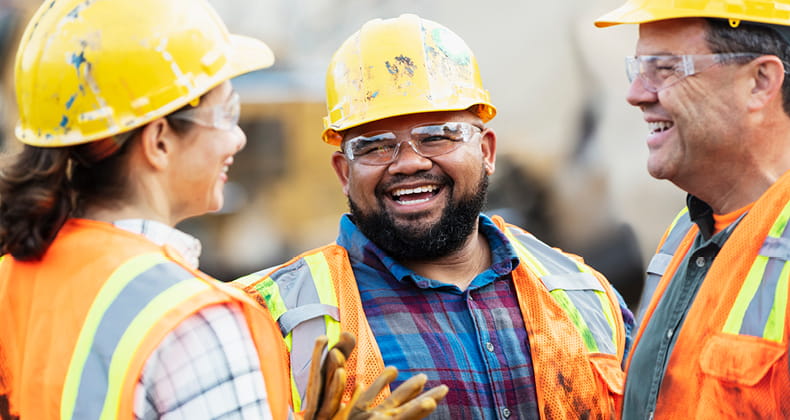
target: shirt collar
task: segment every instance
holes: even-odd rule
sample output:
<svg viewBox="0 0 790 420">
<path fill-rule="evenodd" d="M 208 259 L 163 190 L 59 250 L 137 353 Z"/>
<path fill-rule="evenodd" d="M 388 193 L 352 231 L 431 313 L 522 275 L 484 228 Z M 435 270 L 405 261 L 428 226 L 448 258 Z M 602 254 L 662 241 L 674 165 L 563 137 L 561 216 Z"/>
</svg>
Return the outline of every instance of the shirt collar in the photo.
<svg viewBox="0 0 790 420">
<path fill-rule="evenodd" d="M 423 278 L 404 266 L 388 255 L 362 233 L 353 222 L 349 213 L 341 217 L 339 233 L 336 243 L 346 249 L 352 262 L 358 262 L 369 266 L 382 265 L 397 279 L 402 282 L 411 280 L 417 282 L 425 281 L 429 283 L 433 280 Z M 490 268 L 476 277 L 469 287 L 478 287 L 491 282 L 496 278 L 507 275 L 518 265 L 518 258 L 515 250 L 506 237 L 488 216 L 481 214 L 479 218 L 479 231 L 485 236 L 488 241 L 492 256 L 492 264 Z"/>
<path fill-rule="evenodd" d="M 688 194 L 686 199 L 691 221 L 698 225 L 700 232 L 705 240 L 706 239 L 710 238 L 714 232 L 715 222 L 713 218 L 713 210 L 709 205 L 700 199 L 690 194 Z"/>
<path fill-rule="evenodd" d="M 700 199 L 688 193 L 687 198 L 687 206 L 689 210 L 689 216 L 692 221 L 698 225 L 702 239 L 706 241 L 710 239 L 714 236 L 715 228 L 715 222 L 713 209 L 706 203 Z M 726 239 L 748 212 L 746 211 L 737 218 L 737 219 L 721 232 L 718 232 L 715 236 L 720 239 Z"/>
<path fill-rule="evenodd" d="M 196 238 L 184 232 L 157 221 L 141 219 L 124 219 L 115 221 L 114 220 L 113 225 L 121 229 L 134 233 L 142 235 L 159 246 L 169 245 L 181 254 L 185 261 L 193 268 L 197 269 L 202 248 L 200 241 Z"/>
</svg>

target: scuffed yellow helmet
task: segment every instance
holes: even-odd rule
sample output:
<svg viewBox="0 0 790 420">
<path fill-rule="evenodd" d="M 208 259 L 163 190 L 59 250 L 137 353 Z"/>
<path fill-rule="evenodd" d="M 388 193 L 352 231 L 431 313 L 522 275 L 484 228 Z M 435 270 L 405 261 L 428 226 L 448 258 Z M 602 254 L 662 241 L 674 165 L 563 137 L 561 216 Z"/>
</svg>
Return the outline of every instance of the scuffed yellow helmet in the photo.
<svg viewBox="0 0 790 420">
<path fill-rule="evenodd" d="M 220 83 L 238 75 L 270 66 L 274 59 L 272 52 L 262 41 L 231 34 L 206 0 L 46 0 L 34 15 L 25 30 L 17 53 L 15 65 L 15 85 L 20 117 L 15 134 L 23 143 L 43 147 L 60 147 L 100 140 L 145 124 L 194 101 Z"/>
<path fill-rule="evenodd" d="M 622 6 L 600 17 L 594 22 L 597 27 L 606 27 L 619 24 L 637 24 L 676 18 L 701 17 L 729 19 L 732 26 L 738 26 L 740 20 L 780 25 L 790 25 L 790 0 L 759 1 L 751 0 L 628 0 Z"/>
<path fill-rule="evenodd" d="M 397 18 L 371 20 L 345 41 L 332 57 L 326 76 L 326 98 L 328 115 L 324 119 L 323 141 L 336 146 L 342 141 L 338 132 L 373 121 L 395 116 L 424 112 L 472 109 L 485 123 L 495 116 L 497 110 L 490 102 L 490 95 L 483 87 L 476 58 L 464 41 L 449 29 L 432 21 L 410 14 L 404 14 Z"/>
</svg>

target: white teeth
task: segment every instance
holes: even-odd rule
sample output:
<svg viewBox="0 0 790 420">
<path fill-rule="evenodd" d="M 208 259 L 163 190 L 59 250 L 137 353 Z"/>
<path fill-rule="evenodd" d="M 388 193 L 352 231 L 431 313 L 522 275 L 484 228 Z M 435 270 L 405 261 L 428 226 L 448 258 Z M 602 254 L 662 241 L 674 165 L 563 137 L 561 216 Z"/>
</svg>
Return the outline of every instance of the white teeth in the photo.
<svg viewBox="0 0 790 420">
<path fill-rule="evenodd" d="M 673 122 L 665 121 L 662 121 L 658 122 L 648 122 L 648 127 L 650 131 L 651 134 L 653 134 L 667 130 L 673 126 Z"/>
<path fill-rule="evenodd" d="M 423 186 L 414 188 L 406 189 L 400 189 L 396 190 L 392 193 L 394 197 L 399 197 L 403 195 L 410 194 L 415 194 L 420 193 L 431 192 L 439 188 L 434 185 L 430 186 Z M 412 201 L 408 201 L 409 203 L 414 202 L 421 202 L 426 200 L 416 200 Z"/>
<path fill-rule="evenodd" d="M 405 205 L 416 204 L 428 201 L 430 199 L 426 198 L 422 198 L 424 199 L 412 200 L 403 200 L 399 201 L 399 203 Z"/>
<path fill-rule="evenodd" d="M 227 173 L 229 170 L 229 166 L 223 166 L 222 171 L 223 173 Z"/>
</svg>

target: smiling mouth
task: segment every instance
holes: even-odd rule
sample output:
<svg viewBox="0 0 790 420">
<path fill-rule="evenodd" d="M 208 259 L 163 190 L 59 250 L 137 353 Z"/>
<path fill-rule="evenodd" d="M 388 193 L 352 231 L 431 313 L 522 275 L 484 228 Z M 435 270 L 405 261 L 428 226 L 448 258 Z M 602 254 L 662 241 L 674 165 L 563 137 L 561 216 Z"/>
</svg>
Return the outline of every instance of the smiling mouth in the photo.
<svg viewBox="0 0 790 420">
<path fill-rule="evenodd" d="M 659 122 L 648 122 L 648 127 L 650 131 L 650 134 L 654 134 L 662 132 L 668 130 L 674 126 L 674 123 L 669 121 L 661 121 Z"/>
<path fill-rule="evenodd" d="M 400 204 L 416 204 L 425 202 L 437 194 L 440 188 L 438 185 L 427 185 L 414 188 L 403 188 L 394 190 L 391 194 L 392 199 Z"/>
</svg>

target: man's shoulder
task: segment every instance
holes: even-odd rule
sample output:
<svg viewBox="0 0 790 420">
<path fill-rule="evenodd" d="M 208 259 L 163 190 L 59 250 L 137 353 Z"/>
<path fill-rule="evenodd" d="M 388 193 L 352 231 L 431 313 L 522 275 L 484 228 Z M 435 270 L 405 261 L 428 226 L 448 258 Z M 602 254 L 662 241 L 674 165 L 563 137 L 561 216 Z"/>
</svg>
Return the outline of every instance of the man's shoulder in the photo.
<svg viewBox="0 0 790 420">
<path fill-rule="evenodd" d="M 246 289 L 254 287 L 269 278 L 284 279 L 298 275 L 299 272 L 309 268 L 311 263 L 315 260 L 329 264 L 337 264 L 347 260 L 347 251 L 341 246 L 335 243 L 331 243 L 323 246 L 306 251 L 298 255 L 283 263 L 265 268 L 249 274 L 240 277 L 233 281 L 235 285 Z"/>
</svg>

